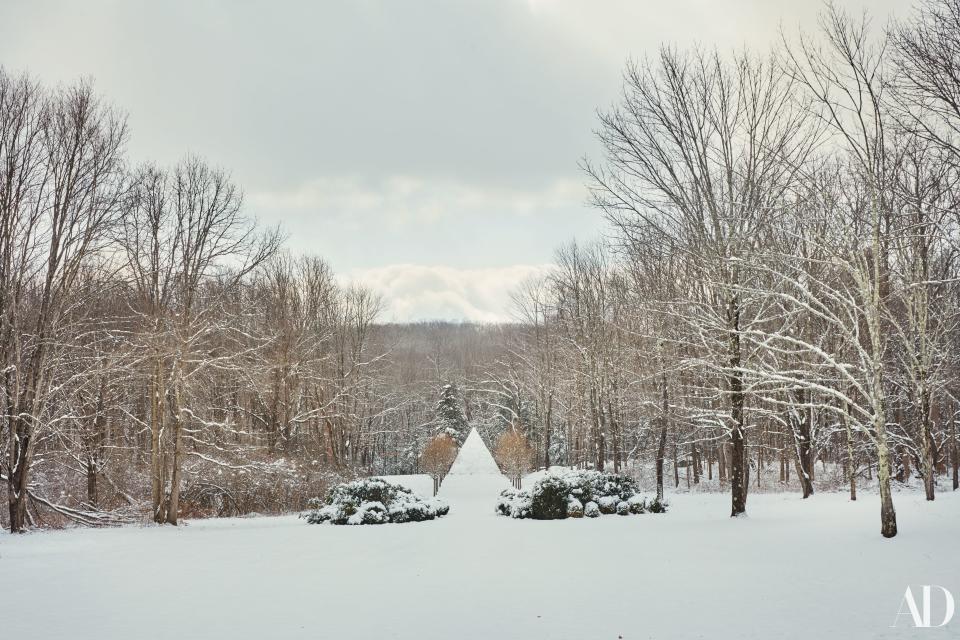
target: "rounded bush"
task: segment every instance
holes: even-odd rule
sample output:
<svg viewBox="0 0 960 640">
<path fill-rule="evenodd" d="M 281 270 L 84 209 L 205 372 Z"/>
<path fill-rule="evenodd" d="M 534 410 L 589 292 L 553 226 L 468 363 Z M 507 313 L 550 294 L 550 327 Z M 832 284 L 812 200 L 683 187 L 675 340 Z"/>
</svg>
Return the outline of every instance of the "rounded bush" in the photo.
<svg viewBox="0 0 960 640">
<path fill-rule="evenodd" d="M 620 501 L 617 496 L 612 496 L 606 495 L 601 497 L 596 501 L 602 514 L 613 514 L 617 512 L 617 505 Z"/>
<path fill-rule="evenodd" d="M 511 488 L 502 491 L 496 507 L 496 512 L 501 515 L 520 519 L 530 517 L 531 499 L 530 494 L 526 491 Z"/>
<path fill-rule="evenodd" d="M 655 499 L 647 506 L 647 510 L 651 513 L 665 513 L 669 505 L 666 501 L 662 501 L 657 499 Z"/>
<path fill-rule="evenodd" d="M 515 488 L 510 488 L 502 491 L 495 507 L 496 511 L 499 515 L 507 516 L 511 515 L 512 506 L 518 492 Z"/>
<path fill-rule="evenodd" d="M 595 517 L 605 514 L 634 515 L 649 511 L 660 513 L 666 510 L 666 504 L 650 503 L 641 495 L 636 481 L 627 476 L 590 470 L 564 470 L 549 472 L 534 482 L 530 490 L 505 489 L 501 494 L 496 506 L 496 513 L 516 518 L 553 519 Z"/>
<path fill-rule="evenodd" d="M 411 504 L 407 506 L 407 513 L 409 520 L 417 522 L 431 519 L 436 516 L 431 514 L 426 504 Z"/>
<path fill-rule="evenodd" d="M 631 514 L 643 514 L 646 509 L 646 501 L 642 496 L 636 495 L 627 500 L 629 508 Z"/>
<path fill-rule="evenodd" d="M 531 492 L 531 516 L 536 519 L 561 519 L 567 517 L 567 506 L 569 491 L 568 484 L 559 476 L 548 475 L 536 483 Z"/>
<path fill-rule="evenodd" d="M 352 516 L 348 519 L 348 524 L 381 524 L 389 522 L 389 515 L 385 506 L 379 502 L 371 502 L 363 504 L 359 510 Z"/>
<path fill-rule="evenodd" d="M 446 515 L 450 509 L 442 500 L 423 498 L 403 486 L 391 483 L 379 478 L 369 478 L 336 485 L 330 489 L 324 501 L 314 498 L 308 502 L 309 511 L 306 515 L 307 522 L 311 524 L 364 525 L 371 524 L 400 523 L 429 520 Z"/>
</svg>

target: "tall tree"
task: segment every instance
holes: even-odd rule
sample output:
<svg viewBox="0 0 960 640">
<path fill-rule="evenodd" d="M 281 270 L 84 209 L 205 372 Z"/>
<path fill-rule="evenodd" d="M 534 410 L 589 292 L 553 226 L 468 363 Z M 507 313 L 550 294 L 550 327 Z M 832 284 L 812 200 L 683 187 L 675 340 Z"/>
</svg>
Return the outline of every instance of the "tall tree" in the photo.
<svg viewBox="0 0 960 640">
<path fill-rule="evenodd" d="M 139 171 L 124 212 L 120 238 L 125 251 L 125 265 L 138 299 L 150 364 L 150 419 L 153 520 L 177 524 L 184 452 L 184 436 L 196 414 L 191 408 L 187 380 L 210 361 L 196 358 L 194 353 L 208 333 L 216 304 L 202 298 L 207 294 L 215 296 L 246 276 L 275 252 L 279 241 L 278 233 L 259 234 L 253 221 L 242 216 L 242 196 L 225 172 L 212 168 L 196 157 L 189 157 L 168 172 L 148 165 Z M 205 287 L 215 281 L 219 287 Z"/>
<path fill-rule="evenodd" d="M 124 118 L 99 100 L 88 82 L 47 93 L 25 76 L 13 77 L 0 68 L 0 275 L 0 353 L 3 367 L 2 424 L 7 452 L 5 467 L 11 532 L 21 532 L 26 525 L 30 472 L 37 435 L 49 419 L 47 403 L 55 369 L 53 362 L 64 317 L 74 299 L 73 286 L 86 260 L 103 247 L 116 216 L 124 184 L 123 148 L 127 136 Z"/>
<path fill-rule="evenodd" d="M 696 347 L 710 349 L 699 360 L 725 384 L 721 390 L 730 409 L 726 423 L 731 448 L 731 515 L 738 516 L 746 511 L 746 402 L 742 332 L 750 322 L 750 304 L 737 289 L 743 278 L 740 262 L 757 250 L 814 142 L 805 132 L 806 109 L 794 102 L 795 82 L 772 60 L 760 60 L 745 54 L 726 60 L 715 52 L 683 53 L 664 47 L 656 61 L 628 65 L 620 104 L 602 116 L 599 136 L 607 154 L 603 167 L 586 163 L 595 201 L 617 228 L 627 249 L 642 253 L 649 238 L 674 249 L 685 264 L 695 310 L 684 319 L 702 340 Z"/>
</svg>

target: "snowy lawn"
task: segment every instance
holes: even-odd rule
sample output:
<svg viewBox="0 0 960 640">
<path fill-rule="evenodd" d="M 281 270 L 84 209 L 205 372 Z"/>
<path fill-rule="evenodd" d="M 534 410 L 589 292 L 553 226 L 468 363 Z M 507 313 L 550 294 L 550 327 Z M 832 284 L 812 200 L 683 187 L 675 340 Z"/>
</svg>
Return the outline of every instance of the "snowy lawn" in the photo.
<svg viewBox="0 0 960 640">
<path fill-rule="evenodd" d="M 841 494 L 819 494 L 804 502 L 798 495 L 750 495 L 747 519 L 730 520 L 728 495 L 677 495 L 668 514 L 553 521 L 516 520 L 493 515 L 496 496 L 507 480 L 463 464 L 465 473 L 449 475 L 440 493 L 452 504 L 450 516 L 430 522 L 373 526 L 309 525 L 293 516 L 193 521 L 184 526 L 41 532 L 18 537 L 0 534 L 0 620 L 8 637 L 96 639 L 169 638 L 361 638 L 458 639 L 531 638 L 568 639 L 619 638 L 960 638 L 960 618 L 944 629 L 913 629 L 902 616 L 899 629 L 890 629 L 907 585 L 940 584 L 960 595 L 960 498 L 944 493 L 931 505 L 912 492 L 895 495 L 901 534 L 889 541 L 879 535 L 878 497 L 866 494 L 854 504 Z"/>
</svg>

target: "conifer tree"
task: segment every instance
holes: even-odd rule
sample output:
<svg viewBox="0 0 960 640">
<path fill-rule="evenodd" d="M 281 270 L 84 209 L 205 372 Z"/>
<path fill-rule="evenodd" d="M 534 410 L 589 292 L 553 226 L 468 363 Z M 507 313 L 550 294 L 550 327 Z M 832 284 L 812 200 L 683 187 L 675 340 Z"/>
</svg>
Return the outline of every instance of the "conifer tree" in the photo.
<svg viewBox="0 0 960 640">
<path fill-rule="evenodd" d="M 462 445 L 469 431 L 469 426 L 463 410 L 463 403 L 458 388 L 453 384 L 448 383 L 441 387 L 439 399 L 436 406 L 435 434 L 447 434 L 456 441 L 458 446 Z"/>
</svg>

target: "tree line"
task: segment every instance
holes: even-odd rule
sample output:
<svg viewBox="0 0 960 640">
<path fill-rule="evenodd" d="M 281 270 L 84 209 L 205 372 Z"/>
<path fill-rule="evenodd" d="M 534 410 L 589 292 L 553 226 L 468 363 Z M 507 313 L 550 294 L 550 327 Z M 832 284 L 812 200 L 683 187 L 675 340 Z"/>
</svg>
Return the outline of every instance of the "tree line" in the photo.
<svg viewBox="0 0 960 640">
<path fill-rule="evenodd" d="M 374 324 L 382 303 L 369 289 L 339 284 L 323 259 L 284 252 L 280 232 L 260 226 L 243 212 L 241 191 L 226 172 L 192 155 L 171 167 L 132 163 L 125 154 L 126 118 L 97 95 L 89 81 L 51 90 L 29 76 L 0 70 L 0 411 L 1 473 L 8 505 L 1 518 L 12 531 L 69 521 L 97 525 L 149 518 L 174 525 L 183 515 L 218 515 L 298 509 L 335 479 L 366 473 L 419 470 L 419 455 L 435 420 L 434 407 L 447 352 L 437 347 L 445 337 L 428 325 L 408 330 Z M 472 345 L 468 335 L 498 331 L 451 327 L 466 350 Z"/>
<path fill-rule="evenodd" d="M 663 47 L 657 56 L 627 65 L 618 102 L 598 116 L 603 159 L 583 162 L 593 200 L 614 228 L 610 243 L 560 250 L 555 273 L 520 294 L 530 338 L 523 352 L 547 427 L 569 415 L 571 398 L 587 429 L 575 436 L 599 469 L 611 461 L 615 470 L 636 454 L 634 424 L 646 425 L 641 447 L 654 452 L 659 496 L 663 493 L 665 458 L 682 450 L 695 479 L 716 460 L 721 480 L 730 484 L 732 516 L 745 514 L 750 473 L 779 458 L 781 481 L 794 467 L 805 498 L 812 494 L 816 459 L 842 464 L 853 500 L 859 477 L 876 475 L 881 499 L 881 533 L 890 538 L 898 532 L 890 479 L 921 475 L 927 499 L 934 500 L 937 475 L 952 466 L 953 488 L 957 489 L 957 365 L 958 133 L 960 129 L 960 1 L 936 0 L 923 4 L 908 21 L 881 30 L 828 4 L 814 34 L 783 35 L 781 44 L 768 55 Z"/>
<path fill-rule="evenodd" d="M 602 158 L 582 161 L 593 203 L 611 223 L 607 242 L 561 247 L 552 272 L 515 290 L 516 323 L 484 326 L 465 323 L 380 324 L 378 296 L 365 288 L 341 284 L 321 257 L 290 255 L 278 230 L 262 227 L 244 213 L 242 193 L 227 172 L 191 155 L 171 167 L 132 163 L 126 154 L 127 121 L 85 82 L 51 90 L 27 75 L 0 71 L 0 433 L 8 508 L 0 516 L 11 530 L 70 521 L 99 526 L 144 518 L 175 524 L 180 517 L 293 510 L 338 479 L 360 475 L 424 472 L 441 477 L 470 424 L 479 428 L 517 484 L 524 471 L 559 464 L 648 475 L 662 498 L 665 485 L 712 483 L 730 489 L 732 516 L 745 513 L 748 491 L 774 469 L 779 481 L 812 496 L 817 475 L 834 468 L 855 500 L 859 480 L 878 482 L 883 536 L 897 534 L 890 482 L 918 474 L 931 501 L 941 473 L 958 483 L 957 297 L 960 1 L 929 0 L 906 21 L 883 30 L 828 5 L 814 34 L 787 34 L 769 54 L 663 47 L 656 56 L 627 64 L 618 101 L 598 116 Z"/>
</svg>

